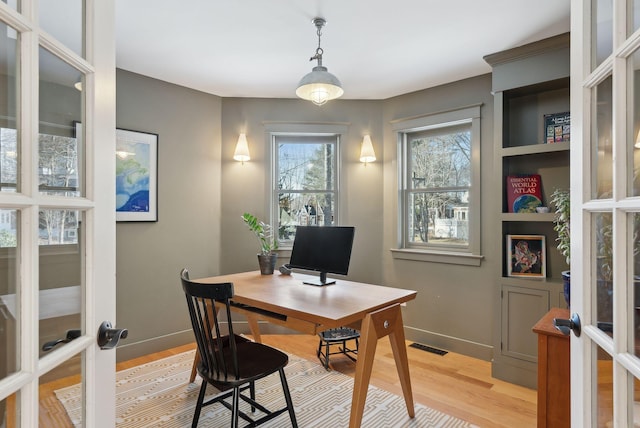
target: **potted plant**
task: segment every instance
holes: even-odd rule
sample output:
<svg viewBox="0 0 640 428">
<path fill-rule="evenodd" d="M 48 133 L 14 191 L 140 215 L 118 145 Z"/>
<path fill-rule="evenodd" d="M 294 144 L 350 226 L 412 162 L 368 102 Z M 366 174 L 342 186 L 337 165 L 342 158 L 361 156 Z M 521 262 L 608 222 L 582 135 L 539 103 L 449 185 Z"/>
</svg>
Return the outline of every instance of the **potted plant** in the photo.
<svg viewBox="0 0 640 428">
<path fill-rule="evenodd" d="M 557 248 L 565 258 L 568 265 L 570 265 L 570 191 L 566 189 L 556 189 L 551 195 L 550 199 L 555 208 L 556 217 L 554 221 L 554 229 L 558 235 L 555 241 L 557 242 Z M 570 271 L 562 271 L 563 285 L 563 294 L 568 307 L 570 303 Z"/>
<path fill-rule="evenodd" d="M 273 274 L 277 260 L 277 254 L 275 251 L 278 247 L 277 239 L 274 237 L 271 225 L 259 221 L 257 217 L 249 213 L 243 213 L 242 219 L 251 231 L 254 232 L 260 243 L 260 251 L 257 255 L 259 263 L 261 274 L 266 275 Z"/>
</svg>

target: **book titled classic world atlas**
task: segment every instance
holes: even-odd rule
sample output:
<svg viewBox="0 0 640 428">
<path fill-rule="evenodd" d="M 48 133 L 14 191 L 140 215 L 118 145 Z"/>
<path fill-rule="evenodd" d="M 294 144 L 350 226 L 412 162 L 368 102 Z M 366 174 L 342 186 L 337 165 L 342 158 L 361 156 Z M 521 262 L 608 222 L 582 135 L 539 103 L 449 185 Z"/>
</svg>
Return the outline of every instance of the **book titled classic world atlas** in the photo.
<svg viewBox="0 0 640 428">
<path fill-rule="evenodd" d="M 541 176 L 537 174 L 523 174 L 521 175 L 511 175 L 506 177 L 506 189 L 508 208 L 508 213 L 536 213 L 536 207 L 542 206 Z"/>
</svg>

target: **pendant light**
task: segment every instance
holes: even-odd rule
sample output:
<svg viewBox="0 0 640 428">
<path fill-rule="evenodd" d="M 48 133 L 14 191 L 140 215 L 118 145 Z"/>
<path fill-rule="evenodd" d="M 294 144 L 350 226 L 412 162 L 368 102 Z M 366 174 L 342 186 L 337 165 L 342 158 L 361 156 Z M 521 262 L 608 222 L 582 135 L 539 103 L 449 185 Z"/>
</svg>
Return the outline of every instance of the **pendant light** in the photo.
<svg viewBox="0 0 640 428">
<path fill-rule="evenodd" d="M 320 46 L 322 27 L 326 24 L 326 20 L 322 18 L 313 18 L 313 22 L 317 29 L 318 41 L 318 46 L 314 56 L 310 58 L 310 61 L 317 60 L 317 66 L 313 67 L 312 71 L 304 76 L 300 81 L 296 90 L 296 95 L 303 99 L 312 101 L 315 105 L 322 105 L 330 100 L 338 98 L 344 93 L 340 82 L 337 77 L 327 71 L 327 68 L 322 65 L 322 60 L 323 50 Z"/>
</svg>

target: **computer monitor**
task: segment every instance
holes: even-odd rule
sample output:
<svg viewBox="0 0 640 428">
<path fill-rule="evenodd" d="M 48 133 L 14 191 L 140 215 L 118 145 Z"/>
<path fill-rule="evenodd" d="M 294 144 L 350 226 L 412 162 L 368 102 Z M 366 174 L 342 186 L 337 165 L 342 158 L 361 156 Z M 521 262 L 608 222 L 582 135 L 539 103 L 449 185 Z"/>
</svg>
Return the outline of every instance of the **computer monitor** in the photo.
<svg viewBox="0 0 640 428">
<path fill-rule="evenodd" d="M 327 280 L 327 273 L 346 275 L 348 272 L 355 230 L 353 226 L 297 226 L 289 267 L 320 272 L 319 281 L 305 281 L 306 284 L 317 285 L 321 286 L 335 283 L 335 280 Z"/>
</svg>

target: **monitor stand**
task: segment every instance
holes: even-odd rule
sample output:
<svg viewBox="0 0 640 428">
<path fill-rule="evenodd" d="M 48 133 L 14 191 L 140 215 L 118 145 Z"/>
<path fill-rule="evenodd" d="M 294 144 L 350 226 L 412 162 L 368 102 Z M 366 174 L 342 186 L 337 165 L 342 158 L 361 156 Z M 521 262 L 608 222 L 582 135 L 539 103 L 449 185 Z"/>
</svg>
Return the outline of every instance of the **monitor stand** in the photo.
<svg viewBox="0 0 640 428">
<path fill-rule="evenodd" d="M 334 284 L 336 281 L 332 279 L 327 280 L 327 272 L 320 272 L 320 274 L 319 281 L 303 281 L 303 284 L 318 286 L 323 286 L 327 285 Z"/>
</svg>

